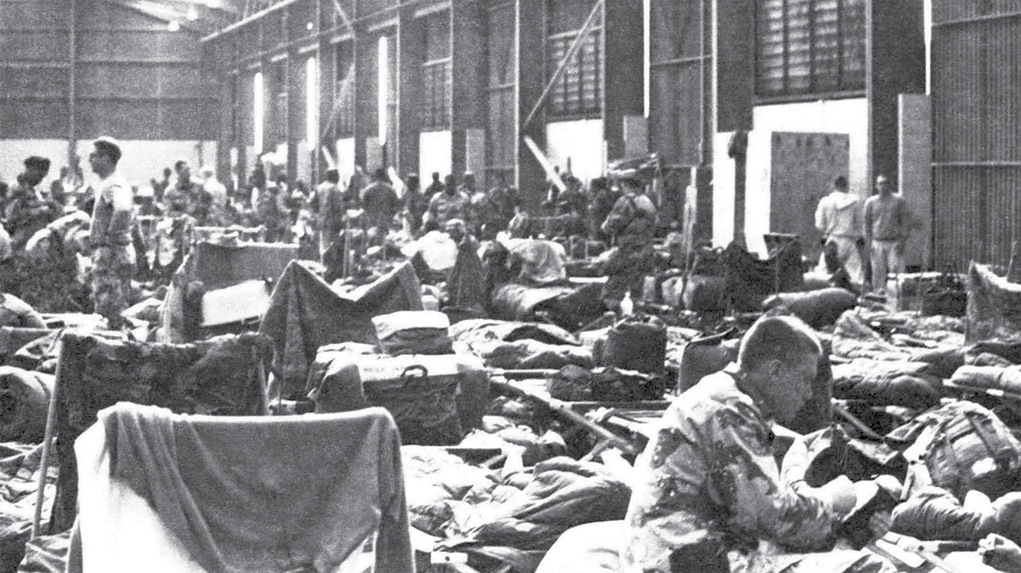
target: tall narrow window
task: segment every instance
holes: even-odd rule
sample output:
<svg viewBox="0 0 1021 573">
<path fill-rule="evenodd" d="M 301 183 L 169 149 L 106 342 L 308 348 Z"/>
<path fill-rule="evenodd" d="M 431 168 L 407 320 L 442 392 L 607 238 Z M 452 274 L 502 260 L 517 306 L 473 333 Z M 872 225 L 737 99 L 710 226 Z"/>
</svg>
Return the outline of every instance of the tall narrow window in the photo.
<svg viewBox="0 0 1021 573">
<path fill-rule="evenodd" d="M 319 100 L 318 96 L 319 92 L 318 87 L 318 69 L 316 57 L 309 57 L 306 63 L 306 132 L 308 147 L 313 150 L 317 147 L 318 137 L 318 110 Z"/>
<path fill-rule="evenodd" d="M 354 92 L 354 69 L 353 42 L 343 42 L 336 45 L 334 53 L 334 70 L 336 81 L 334 85 L 333 100 L 332 106 L 336 137 L 350 137 L 354 132 L 355 103 Z"/>
<path fill-rule="evenodd" d="M 388 101 L 389 59 L 388 38 L 385 36 L 380 36 L 378 44 L 378 99 L 377 103 L 378 107 L 378 139 L 381 146 L 386 144 L 388 120 Z"/>
<path fill-rule="evenodd" d="M 424 26 L 426 31 L 425 44 L 426 52 L 423 67 L 423 79 L 424 89 L 422 107 L 422 122 L 424 130 L 450 130 L 451 81 L 450 34 L 449 12 L 444 12 L 427 17 Z"/>
<path fill-rule="evenodd" d="M 253 144 L 257 153 L 261 153 L 264 145 L 264 77 L 262 71 L 255 73 L 253 85 L 253 128 L 254 140 Z"/>
<path fill-rule="evenodd" d="M 602 101 L 601 84 L 603 68 L 602 39 L 602 20 L 600 15 L 581 40 L 579 47 L 567 60 L 566 65 L 551 94 L 548 113 L 553 116 L 573 116 L 596 117 L 600 114 Z M 595 3 L 589 0 L 549 0 L 549 31 L 547 43 L 549 57 L 547 77 L 552 77 L 565 59 L 571 46 L 582 31 L 583 26 Z"/>
<path fill-rule="evenodd" d="M 860 91 L 865 89 L 866 0 L 758 0 L 756 22 L 757 33 L 756 92 L 759 97 L 828 94 Z"/>
</svg>

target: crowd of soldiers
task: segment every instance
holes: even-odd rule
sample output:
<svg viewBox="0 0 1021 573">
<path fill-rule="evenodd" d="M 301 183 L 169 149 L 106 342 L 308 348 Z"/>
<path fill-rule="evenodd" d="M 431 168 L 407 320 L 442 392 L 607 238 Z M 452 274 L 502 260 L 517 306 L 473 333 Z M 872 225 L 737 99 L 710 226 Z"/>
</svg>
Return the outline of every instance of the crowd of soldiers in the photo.
<svg viewBox="0 0 1021 573">
<path fill-rule="evenodd" d="M 289 186 L 289 177 L 273 166 L 256 166 L 245 184 L 230 189 L 218 180 L 211 168 L 205 166 L 196 177 L 188 160 L 181 160 L 163 170 L 162 176 L 135 188 L 136 215 L 146 217 L 193 217 L 196 226 L 260 228 L 259 239 L 268 242 L 292 242 L 319 237 L 320 252 L 324 251 L 348 222 L 370 233 L 372 240 L 380 244 L 388 232 L 402 229 L 415 237 L 455 219 L 464 221 L 468 232 L 483 240 L 493 239 L 499 231 L 509 230 L 516 236 L 540 235 L 549 228 L 554 235 L 586 236 L 592 239 L 609 239 L 598 229 L 622 193 L 605 178 L 594 178 L 587 187 L 569 172 L 561 177 L 563 187 L 550 182 L 541 209 L 527 210 L 522 206 L 517 189 L 509 185 L 502 173 L 493 174 L 491 187 L 484 189 L 470 170 L 459 177 L 434 172 L 425 186 L 414 172 L 400 180 L 380 168 L 369 176 L 359 167 L 347 182 L 341 182 L 336 169 L 327 170 L 322 183 L 312 189 L 301 180 Z M 40 185 L 49 173 L 51 160 L 34 155 L 25 160 L 25 168 L 12 185 L 0 181 L 0 211 L 8 238 L 0 242 L 0 260 L 22 248 L 32 235 L 61 216 L 77 209 L 90 213 L 93 190 L 87 185 L 79 165 L 61 167 L 60 176 L 47 186 Z M 536 217 L 560 219 L 557 225 L 541 229 L 533 223 Z"/>
</svg>

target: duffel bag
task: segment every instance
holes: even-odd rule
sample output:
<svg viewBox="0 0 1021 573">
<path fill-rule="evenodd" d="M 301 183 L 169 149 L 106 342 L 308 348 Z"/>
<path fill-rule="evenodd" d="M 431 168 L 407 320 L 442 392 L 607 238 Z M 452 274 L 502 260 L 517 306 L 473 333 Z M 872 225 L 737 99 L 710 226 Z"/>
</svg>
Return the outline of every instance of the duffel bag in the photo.
<svg viewBox="0 0 1021 573">
<path fill-rule="evenodd" d="M 398 424 L 403 445 L 454 445 L 460 442 L 468 429 L 480 426 L 488 402 L 489 376 L 481 361 L 473 356 L 459 355 L 404 355 L 400 356 L 341 354 L 334 356 L 320 381 L 309 380 L 310 396 L 316 404 L 316 413 L 343 412 L 370 406 L 380 406 L 388 409 Z"/>
</svg>

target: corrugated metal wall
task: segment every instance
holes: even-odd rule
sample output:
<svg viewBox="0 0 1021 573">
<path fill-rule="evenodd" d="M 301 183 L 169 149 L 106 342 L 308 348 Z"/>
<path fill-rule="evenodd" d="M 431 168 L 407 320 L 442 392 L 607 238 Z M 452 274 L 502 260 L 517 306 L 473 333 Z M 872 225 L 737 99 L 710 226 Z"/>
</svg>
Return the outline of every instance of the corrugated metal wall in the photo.
<svg viewBox="0 0 1021 573">
<path fill-rule="evenodd" d="M 653 0 L 650 5 L 650 97 L 649 122 L 650 151 L 658 152 L 667 165 L 699 166 L 712 164 L 712 117 L 706 110 L 711 106 L 712 78 L 710 9 L 712 4 L 711 0 Z"/>
<path fill-rule="evenodd" d="M 124 140 L 211 140 L 217 138 L 217 85 L 201 66 L 201 46 L 195 33 L 168 31 L 166 23 L 111 2 L 78 2 L 75 30 L 76 50 L 72 64 L 70 49 L 70 2 L 63 0 L 1 0 L 0 5 L 0 107 L 0 139 L 59 139 L 68 137 L 73 129 L 75 138 L 84 140 L 107 134 Z M 70 69 L 75 67 L 74 102 L 74 126 L 70 125 L 69 109 Z"/>
<path fill-rule="evenodd" d="M 934 257 L 937 267 L 953 263 L 962 270 L 971 260 L 1004 266 L 1009 263 L 1013 244 L 1021 239 L 1021 105 L 1017 90 L 1021 83 L 1021 3 L 1017 0 L 987 0 L 968 2 L 957 0 L 934 0 L 932 37 L 933 167 L 933 209 Z"/>
</svg>

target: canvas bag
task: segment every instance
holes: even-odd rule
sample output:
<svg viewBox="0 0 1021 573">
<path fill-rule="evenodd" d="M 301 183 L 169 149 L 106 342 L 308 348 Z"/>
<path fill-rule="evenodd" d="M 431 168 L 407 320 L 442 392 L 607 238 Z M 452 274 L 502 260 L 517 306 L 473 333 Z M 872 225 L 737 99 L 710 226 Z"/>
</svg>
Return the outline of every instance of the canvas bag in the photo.
<svg viewBox="0 0 1021 573">
<path fill-rule="evenodd" d="M 961 500 L 970 490 L 978 490 L 993 498 L 1015 489 L 1021 467 L 1021 445 L 1008 428 L 993 412 L 976 403 L 963 400 L 949 403 L 921 415 L 887 435 L 887 441 L 892 444 L 911 444 L 903 453 L 909 464 L 909 487 L 904 491 L 912 490 L 930 483 L 953 492 Z"/>
<path fill-rule="evenodd" d="M 324 347 L 315 361 L 323 366 L 312 369 L 306 388 L 319 413 L 350 411 L 368 406 L 382 406 L 389 410 L 394 417 L 400 431 L 402 443 L 408 445 L 454 445 L 462 441 L 466 428 L 479 427 L 488 404 L 489 375 L 481 361 L 474 356 L 458 355 L 403 355 L 399 356 L 369 355 L 339 351 L 324 352 Z"/>
</svg>

